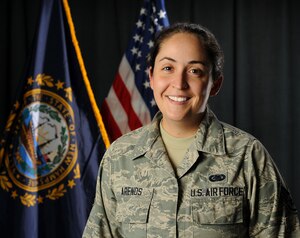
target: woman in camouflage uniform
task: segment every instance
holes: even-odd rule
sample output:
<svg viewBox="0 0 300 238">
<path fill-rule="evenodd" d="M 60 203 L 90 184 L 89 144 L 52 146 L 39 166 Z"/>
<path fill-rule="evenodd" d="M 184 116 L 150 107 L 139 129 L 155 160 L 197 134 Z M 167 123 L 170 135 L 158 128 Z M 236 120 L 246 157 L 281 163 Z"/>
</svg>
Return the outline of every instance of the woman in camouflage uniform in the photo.
<svg viewBox="0 0 300 238">
<path fill-rule="evenodd" d="M 158 36 L 149 59 L 150 84 L 157 104 L 160 110 L 151 124 L 131 132 L 115 141 L 105 154 L 100 167 L 95 203 L 87 223 L 83 237 L 161 237 L 165 238 L 188 237 L 214 238 L 249 237 L 300 237 L 299 222 L 296 211 L 287 188 L 269 154 L 260 142 L 252 136 L 234 127 L 219 121 L 207 105 L 209 97 L 217 94 L 223 81 L 223 54 L 213 34 L 203 27 L 195 24 L 176 24 L 160 32 Z"/>
</svg>

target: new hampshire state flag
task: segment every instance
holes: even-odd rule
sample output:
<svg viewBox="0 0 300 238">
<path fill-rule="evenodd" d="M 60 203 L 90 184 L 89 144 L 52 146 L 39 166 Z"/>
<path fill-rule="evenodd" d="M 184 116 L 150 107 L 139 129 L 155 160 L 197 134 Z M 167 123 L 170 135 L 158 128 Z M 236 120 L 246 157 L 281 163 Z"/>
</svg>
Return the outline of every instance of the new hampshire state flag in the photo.
<svg viewBox="0 0 300 238">
<path fill-rule="evenodd" d="M 74 30 L 69 7 L 66 0 L 42 0 L 39 25 L 32 53 L 26 74 L 22 80 L 22 85 L 19 89 L 19 95 L 14 104 L 5 129 L 0 141 L 0 237 L 5 238 L 76 238 L 81 236 L 93 202 L 98 168 L 102 156 L 109 144 L 104 126 L 89 83 Z"/>
</svg>

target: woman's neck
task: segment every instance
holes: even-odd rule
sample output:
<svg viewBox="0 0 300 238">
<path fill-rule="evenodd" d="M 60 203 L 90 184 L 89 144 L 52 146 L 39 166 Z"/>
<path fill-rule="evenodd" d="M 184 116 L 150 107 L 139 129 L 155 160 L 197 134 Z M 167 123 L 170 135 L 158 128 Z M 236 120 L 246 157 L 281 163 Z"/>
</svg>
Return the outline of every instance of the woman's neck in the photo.
<svg viewBox="0 0 300 238">
<path fill-rule="evenodd" d="M 184 120 L 179 121 L 175 121 L 164 118 L 162 118 L 162 121 L 161 121 L 163 129 L 169 134 L 172 136 L 180 138 L 183 138 L 193 136 L 197 131 L 203 117 L 202 113 L 201 115 L 193 121 L 188 121 L 188 122 Z"/>
</svg>

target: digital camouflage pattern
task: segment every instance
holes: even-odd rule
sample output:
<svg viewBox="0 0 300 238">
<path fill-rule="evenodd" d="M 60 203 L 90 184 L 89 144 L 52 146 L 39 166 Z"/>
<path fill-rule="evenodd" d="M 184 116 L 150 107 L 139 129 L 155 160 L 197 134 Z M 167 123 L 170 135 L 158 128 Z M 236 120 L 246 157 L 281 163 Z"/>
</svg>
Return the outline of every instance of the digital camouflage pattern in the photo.
<svg viewBox="0 0 300 238">
<path fill-rule="evenodd" d="M 290 237 L 300 237 L 299 222 L 296 210 L 286 186 L 267 151 L 259 141 L 250 135 L 236 128 L 219 121 L 209 109 L 200 125 L 194 141 L 187 152 L 181 165 L 174 171 L 170 162 L 160 135 L 159 128 L 160 115 L 155 118 L 152 124 L 134 131 L 122 137 L 113 143 L 105 154 L 100 167 L 95 202 L 82 237 L 87 238 L 107 237 L 154 238 L 198 237 L 205 238 L 261 237 L 265 238 Z"/>
</svg>

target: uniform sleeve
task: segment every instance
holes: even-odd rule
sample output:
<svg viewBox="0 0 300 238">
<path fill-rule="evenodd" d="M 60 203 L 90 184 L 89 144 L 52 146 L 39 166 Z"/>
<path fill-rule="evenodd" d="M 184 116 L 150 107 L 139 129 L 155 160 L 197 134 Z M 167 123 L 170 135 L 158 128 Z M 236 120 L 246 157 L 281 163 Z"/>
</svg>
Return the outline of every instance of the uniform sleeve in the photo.
<svg viewBox="0 0 300 238">
<path fill-rule="evenodd" d="M 250 237 L 260 237 L 264 238 L 283 237 L 300 237 L 299 222 L 297 211 L 292 200 L 290 193 L 272 159 L 264 147 L 258 141 L 254 141 L 252 145 L 249 148 L 247 156 L 248 186 L 248 192 L 247 196 L 249 200 L 249 207 L 250 211 L 249 220 L 249 231 Z"/>
<path fill-rule="evenodd" d="M 113 232 L 117 230 L 115 228 L 115 224 L 114 219 L 115 215 L 115 206 L 116 208 L 115 199 L 113 193 L 111 189 L 110 175 L 111 171 L 108 156 L 104 156 L 101 162 L 99 170 L 97 184 L 95 200 L 83 233 L 83 238 L 105 238 L 120 237 Z"/>
</svg>

